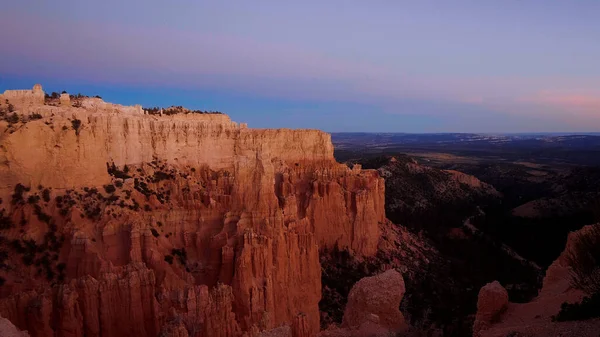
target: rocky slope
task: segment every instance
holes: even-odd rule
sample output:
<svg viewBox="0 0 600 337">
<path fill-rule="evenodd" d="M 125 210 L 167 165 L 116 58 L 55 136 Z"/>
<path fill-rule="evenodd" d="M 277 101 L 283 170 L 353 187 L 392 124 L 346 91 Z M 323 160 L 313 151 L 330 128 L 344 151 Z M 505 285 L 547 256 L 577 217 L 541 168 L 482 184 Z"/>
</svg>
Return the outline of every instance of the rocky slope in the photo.
<svg viewBox="0 0 600 337">
<path fill-rule="evenodd" d="M 425 299 L 431 296 L 432 290 L 439 290 L 438 281 L 430 272 L 434 265 L 439 266 L 443 260 L 438 251 L 431 246 L 429 241 L 412 233 L 402 226 L 395 225 L 388 220 L 380 225 L 381 235 L 377 253 L 373 256 L 358 256 L 346 250 L 337 248 L 324 250 L 320 253 L 322 272 L 321 276 L 322 284 L 322 296 L 319 306 L 321 313 L 321 329 L 327 329 L 336 328 L 343 325 L 343 319 L 350 295 L 351 289 L 364 278 L 369 277 L 392 270 L 401 271 L 403 278 L 403 284 L 407 283 L 406 289 L 408 293 L 402 298 L 401 309 L 403 314 L 407 315 L 407 322 L 414 323 L 421 320 L 425 311 L 431 311 L 430 303 Z M 425 330 L 432 327 L 419 326 Z"/>
<path fill-rule="evenodd" d="M 8 320 L 2 317 L 0 317 L 0 336 L 7 337 L 29 337 L 29 334 L 27 332 L 23 332 L 18 329 Z"/>
<path fill-rule="evenodd" d="M 494 187 L 472 176 L 456 171 L 439 169 L 421 164 L 406 155 L 396 155 L 364 159 L 357 162 L 368 168 L 376 169 L 385 180 L 386 216 L 395 224 L 408 228 L 413 236 L 430 248 L 426 255 L 428 263 L 415 263 L 403 258 L 402 268 L 410 273 L 403 273 L 406 286 L 406 294 L 403 301 L 403 312 L 411 326 L 425 330 L 441 330 L 445 335 L 462 336 L 471 334 L 479 288 L 496 278 L 508 287 L 511 299 L 523 301 L 535 296 L 541 277 L 539 268 L 511 252 L 502 242 L 470 225 L 470 218 L 483 214 L 482 209 L 500 202 L 501 196 Z M 413 248 L 420 244 L 410 243 Z M 397 250 L 403 251 L 401 244 Z M 405 244 L 411 241 L 403 240 Z"/>
<path fill-rule="evenodd" d="M 585 295 L 581 290 L 572 287 L 571 280 L 569 252 L 573 251 L 575 239 L 587 231 L 591 230 L 591 226 L 587 226 L 580 230 L 570 233 L 565 249 L 562 253 L 547 270 L 539 295 L 530 302 L 526 303 L 510 303 L 503 287 L 497 282 L 489 284 L 482 288 L 479 294 L 477 317 L 473 331 L 475 337 L 534 336 L 597 336 L 600 329 L 600 318 L 593 319 L 558 322 L 553 321 L 552 317 L 558 314 L 563 303 L 579 303 Z"/>
<path fill-rule="evenodd" d="M 319 331 L 319 301 L 321 297 L 321 272 L 318 249 L 346 249 L 358 257 L 375 255 L 380 237 L 380 224 L 384 222 L 384 182 L 377 172 L 335 163 L 329 134 L 312 130 L 254 130 L 233 122 L 225 115 L 202 114 L 148 115 L 139 107 L 124 107 L 85 97 L 74 107 L 68 101 L 57 107 L 26 100 L 11 102 L 16 112 L 5 113 L 0 124 L 0 314 L 33 336 L 45 336 L 255 336 L 261 331 L 288 325 L 294 336 L 313 336 Z"/>
<path fill-rule="evenodd" d="M 465 218 L 476 213 L 477 205 L 485 202 L 498 199 L 500 195 L 492 186 L 481 181 L 475 177 L 458 171 L 450 170 L 443 170 L 420 164 L 408 156 L 399 155 L 395 156 L 385 156 L 357 161 L 365 168 L 377 169 L 381 176 L 385 178 L 386 188 L 386 204 L 387 216 L 395 223 L 400 223 L 416 231 L 427 230 L 444 235 L 453 234 L 453 228 L 461 225 Z"/>
</svg>

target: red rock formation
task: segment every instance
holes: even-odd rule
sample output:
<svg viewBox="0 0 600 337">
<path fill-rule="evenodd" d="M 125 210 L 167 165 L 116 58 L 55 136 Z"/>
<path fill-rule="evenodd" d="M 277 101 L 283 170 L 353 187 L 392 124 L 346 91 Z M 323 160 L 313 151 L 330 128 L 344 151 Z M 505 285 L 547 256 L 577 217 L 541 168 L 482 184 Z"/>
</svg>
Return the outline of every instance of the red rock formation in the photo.
<svg viewBox="0 0 600 337">
<path fill-rule="evenodd" d="M 34 336 L 155 336 L 162 333 L 178 336 L 254 336 L 264 330 L 289 325 L 294 337 L 314 336 L 319 330 L 318 304 L 321 294 L 321 273 L 318 254 L 319 247 L 345 247 L 360 255 L 373 255 L 377 249 L 380 222 L 384 221 L 384 183 L 375 171 L 349 168 L 335 161 L 329 134 L 312 130 L 251 130 L 230 121 L 226 115 L 187 114 L 170 116 L 144 115 L 140 108 L 112 105 L 96 99 L 84 100 L 81 107 L 27 104 L 27 113 L 39 113 L 44 118 L 15 126 L 0 122 L 0 196 L 4 202 L 0 204 L 0 252 L 0 257 L 8 268 L 0 268 L 0 276 L 7 281 L 0 288 L 0 314 Z M 25 107 L 15 103 L 18 113 Z"/>
<path fill-rule="evenodd" d="M 405 291 L 403 278 L 396 270 L 389 270 L 376 276 L 363 278 L 357 283 L 353 287 L 349 294 L 343 320 L 342 326 L 352 328 L 360 327 L 363 323 L 376 321 L 377 324 L 392 331 L 399 331 L 407 327 L 402 314 L 399 310 L 399 306 Z"/>
<path fill-rule="evenodd" d="M 332 328 L 320 333 L 320 337 L 365 336 L 380 337 L 394 335 L 406 331 L 408 327 L 400 310 L 399 306 L 405 291 L 402 275 L 393 269 L 375 276 L 363 278 L 353 286 L 348 297 L 348 302 L 345 309 L 342 326 L 341 328 Z"/>
<path fill-rule="evenodd" d="M 508 294 L 506 290 L 498 281 L 494 281 L 485 285 L 485 286 L 481 288 L 478 295 L 477 312 L 473 329 L 473 336 L 479 336 L 480 331 L 485 329 L 500 319 L 500 317 L 508 307 Z"/>
</svg>

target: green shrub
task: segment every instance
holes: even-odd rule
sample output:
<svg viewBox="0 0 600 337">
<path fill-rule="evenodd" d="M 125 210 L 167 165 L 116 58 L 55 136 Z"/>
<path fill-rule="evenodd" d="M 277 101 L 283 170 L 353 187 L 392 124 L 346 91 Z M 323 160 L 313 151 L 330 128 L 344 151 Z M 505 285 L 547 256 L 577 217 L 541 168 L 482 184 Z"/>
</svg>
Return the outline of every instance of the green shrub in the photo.
<svg viewBox="0 0 600 337">
<path fill-rule="evenodd" d="M 125 179 L 131 178 L 132 177 L 127 174 L 129 170 L 126 164 L 123 170 L 119 170 L 115 164 L 114 165 L 114 161 L 112 164 L 106 163 L 107 167 L 107 172 L 108 170 L 109 175 L 116 177 L 116 178 Z"/>
<path fill-rule="evenodd" d="M 580 289 L 589 295 L 585 297 L 580 303 L 563 303 L 560 312 L 551 318 L 556 321 L 584 320 L 596 317 L 600 317 L 600 225 L 596 224 L 589 228 L 583 230 L 575 237 L 572 248 L 567 254 L 567 262 L 571 267 L 571 282 L 573 287 Z"/>
<path fill-rule="evenodd" d="M 159 235 L 159 233 L 153 228 L 150 229 L 152 234 L 154 237 L 158 237 Z"/>
<path fill-rule="evenodd" d="M 4 210 L 0 211 L 0 230 L 12 228 L 14 227 L 14 224 L 11 218 L 7 216 L 4 215 Z"/>
<path fill-rule="evenodd" d="M 574 287 L 582 290 L 589 295 L 595 295 L 600 293 L 600 225 L 594 225 L 577 236 L 574 241 L 573 246 L 567 255 L 567 261 L 571 268 L 571 280 Z"/>
<path fill-rule="evenodd" d="M 44 189 L 42 193 L 42 197 L 45 202 L 49 202 L 50 200 L 50 190 L 48 189 Z"/>
<path fill-rule="evenodd" d="M 132 199 L 133 205 L 128 207 L 132 210 L 137 211 L 138 211 L 140 207 L 139 203 L 134 199 Z"/>
<path fill-rule="evenodd" d="M 49 224 L 51 220 L 51 216 L 43 212 L 40 206 L 36 204 L 34 207 L 34 212 L 39 220 L 41 221 Z"/>
<path fill-rule="evenodd" d="M 6 119 L 9 124 L 14 124 L 19 122 L 19 116 L 15 113 L 14 113 L 8 117 Z"/>
<path fill-rule="evenodd" d="M 600 294 L 595 294 L 590 297 L 586 297 L 579 303 L 575 303 L 571 304 L 566 302 L 562 304 L 560 312 L 555 316 L 551 317 L 553 321 L 563 321 L 584 320 L 593 318 L 600 317 Z"/>
<path fill-rule="evenodd" d="M 169 255 L 166 255 L 164 259 L 164 260 L 170 264 L 174 263 L 173 262 L 173 256 Z"/>
<path fill-rule="evenodd" d="M 176 177 L 172 174 L 167 173 L 160 171 L 156 171 L 154 174 L 153 178 L 153 182 L 157 183 L 163 180 L 168 180 L 173 179 Z"/>
<path fill-rule="evenodd" d="M 38 195 L 33 195 L 28 197 L 27 202 L 30 204 L 37 204 L 39 202 L 40 198 Z"/>
<path fill-rule="evenodd" d="M 30 189 L 19 183 L 15 186 L 14 191 L 14 192 L 12 196 L 12 203 L 15 204 L 19 203 L 24 201 L 23 197 L 23 193 L 29 191 Z"/>
<path fill-rule="evenodd" d="M 179 259 L 181 264 L 184 265 L 186 264 L 187 258 L 187 253 L 184 247 L 180 249 L 172 249 L 172 254 L 176 256 L 178 256 Z"/>
<path fill-rule="evenodd" d="M 106 192 L 107 193 L 111 193 L 111 194 L 115 192 L 116 190 L 115 186 L 111 184 L 107 185 L 104 185 L 104 189 Z"/>
<path fill-rule="evenodd" d="M 30 121 L 31 120 L 35 120 L 42 119 L 42 115 L 37 113 L 34 113 L 29 116 Z"/>
<path fill-rule="evenodd" d="M 71 121 L 73 129 L 75 130 L 77 135 L 79 135 L 80 128 L 82 124 L 81 120 L 77 119 L 75 119 Z"/>
</svg>

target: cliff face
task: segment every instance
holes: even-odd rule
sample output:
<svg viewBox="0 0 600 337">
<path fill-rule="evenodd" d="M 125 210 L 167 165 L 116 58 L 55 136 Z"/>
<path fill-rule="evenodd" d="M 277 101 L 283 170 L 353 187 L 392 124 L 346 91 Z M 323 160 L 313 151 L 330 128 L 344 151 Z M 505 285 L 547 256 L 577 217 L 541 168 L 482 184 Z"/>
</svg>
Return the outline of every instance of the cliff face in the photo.
<svg viewBox="0 0 600 337">
<path fill-rule="evenodd" d="M 182 336 L 251 336 L 282 325 L 290 326 L 294 336 L 312 336 L 318 331 L 321 284 L 319 248 L 348 248 L 358 255 L 374 255 L 379 238 L 379 223 L 384 221 L 384 183 L 375 170 L 349 169 L 335 161 L 329 134 L 313 130 L 253 130 L 233 122 L 225 115 L 184 114 L 171 116 L 145 115 L 139 108 L 118 106 L 91 99 L 76 107 L 13 103 L 21 119 L 18 123 L 0 121 L 0 278 L 0 314 L 33 336 L 155 336 L 162 332 Z"/>
</svg>

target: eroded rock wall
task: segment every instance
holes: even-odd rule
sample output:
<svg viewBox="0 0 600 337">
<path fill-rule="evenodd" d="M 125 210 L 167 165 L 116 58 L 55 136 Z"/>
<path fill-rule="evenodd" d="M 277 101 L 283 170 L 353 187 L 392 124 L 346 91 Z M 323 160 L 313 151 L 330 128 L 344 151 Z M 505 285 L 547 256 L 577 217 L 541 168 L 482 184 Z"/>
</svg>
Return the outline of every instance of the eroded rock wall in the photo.
<svg viewBox="0 0 600 337">
<path fill-rule="evenodd" d="M 321 294 L 319 248 L 347 248 L 362 256 L 376 254 L 380 222 L 384 221 L 384 182 L 375 171 L 349 168 L 335 162 L 329 134 L 313 130 L 256 130 L 238 126 L 225 115 L 198 115 L 150 116 L 129 107 L 99 103 L 94 99 L 77 108 L 27 104 L 27 112 L 40 114 L 44 118 L 10 125 L 0 121 L 0 186 L 1 208 L 0 275 L 5 282 L 0 288 L 0 314 L 33 336 L 155 336 L 160 333 L 194 336 L 251 336 L 283 325 L 290 326 L 295 336 L 312 336 L 320 330 L 318 304 Z"/>
</svg>

